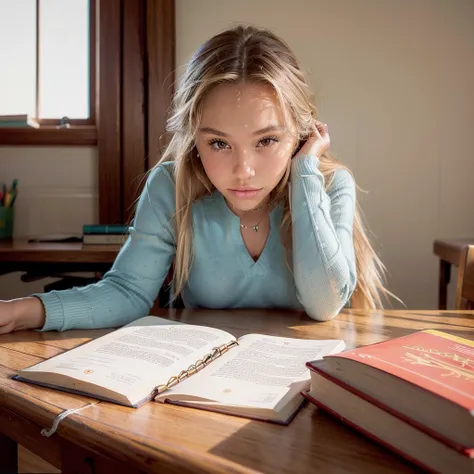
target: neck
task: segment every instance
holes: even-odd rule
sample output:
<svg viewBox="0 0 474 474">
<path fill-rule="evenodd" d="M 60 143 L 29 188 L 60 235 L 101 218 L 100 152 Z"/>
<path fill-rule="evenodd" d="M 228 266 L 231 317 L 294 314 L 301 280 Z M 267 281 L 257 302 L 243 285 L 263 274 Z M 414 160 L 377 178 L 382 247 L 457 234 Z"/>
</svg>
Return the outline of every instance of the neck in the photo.
<svg viewBox="0 0 474 474">
<path fill-rule="evenodd" d="M 226 202 L 230 210 L 236 215 L 241 218 L 250 217 L 260 216 L 268 211 L 270 203 L 270 198 L 268 195 L 265 199 L 256 206 L 250 209 L 240 209 L 232 204 L 226 200 Z"/>
</svg>

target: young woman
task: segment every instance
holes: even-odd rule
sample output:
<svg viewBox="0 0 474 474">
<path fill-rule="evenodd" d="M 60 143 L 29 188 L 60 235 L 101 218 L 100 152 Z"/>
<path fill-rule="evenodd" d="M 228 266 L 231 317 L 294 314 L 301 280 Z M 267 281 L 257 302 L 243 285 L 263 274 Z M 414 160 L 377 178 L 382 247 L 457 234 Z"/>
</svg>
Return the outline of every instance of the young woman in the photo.
<svg viewBox="0 0 474 474">
<path fill-rule="evenodd" d="M 28 328 L 58 330 L 120 326 L 148 313 L 172 264 L 174 294 L 180 294 L 187 307 L 227 308 L 252 307 L 303 308 L 312 319 L 323 321 L 335 317 L 344 306 L 372 308 L 381 306 L 381 296 L 388 294 L 381 282 L 383 267 L 368 241 L 357 210 L 355 184 L 351 173 L 328 152 L 330 142 L 327 125 L 317 121 L 317 112 L 305 78 L 290 48 L 271 32 L 251 27 L 238 27 L 214 36 L 199 48 L 189 62 L 177 88 L 168 125 L 172 138 L 159 163 L 150 173 L 140 198 L 129 237 L 111 269 L 100 282 L 85 287 L 37 295 L 0 303 L 0 333 Z"/>
</svg>

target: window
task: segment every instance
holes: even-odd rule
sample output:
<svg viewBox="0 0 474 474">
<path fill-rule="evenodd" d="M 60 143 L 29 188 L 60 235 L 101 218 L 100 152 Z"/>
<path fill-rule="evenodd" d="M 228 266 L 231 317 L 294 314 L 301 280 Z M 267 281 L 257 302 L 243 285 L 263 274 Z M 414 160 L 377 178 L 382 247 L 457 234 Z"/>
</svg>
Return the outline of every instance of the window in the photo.
<svg viewBox="0 0 474 474">
<path fill-rule="evenodd" d="M 0 63 L 1 67 L 0 82 L 0 115 L 28 114 L 38 119 L 41 125 L 58 125 L 62 117 L 67 117 L 73 125 L 91 125 L 95 122 L 94 45 L 94 24 L 92 0 L 0 0 Z"/>
</svg>

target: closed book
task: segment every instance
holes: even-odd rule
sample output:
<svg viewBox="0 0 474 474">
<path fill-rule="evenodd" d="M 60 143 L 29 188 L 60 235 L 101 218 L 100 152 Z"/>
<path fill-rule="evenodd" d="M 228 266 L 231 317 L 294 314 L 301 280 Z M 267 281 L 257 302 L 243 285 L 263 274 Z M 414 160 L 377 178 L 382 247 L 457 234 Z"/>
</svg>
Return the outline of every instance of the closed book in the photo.
<svg viewBox="0 0 474 474">
<path fill-rule="evenodd" d="M 82 241 L 84 245 L 98 245 L 115 244 L 120 245 L 124 244 L 128 237 L 128 234 L 84 234 Z"/>
<path fill-rule="evenodd" d="M 308 366 L 312 372 L 335 380 L 372 403 L 417 427 L 430 435 L 461 451 L 474 448 L 474 342 L 448 333 L 432 330 L 424 330 L 405 336 L 326 357 L 321 361 L 313 363 L 309 362 Z"/>
<path fill-rule="evenodd" d="M 34 119 L 30 116 L 26 114 L 19 114 L 17 115 L 0 115 L 0 127 L 14 128 L 19 127 L 26 127 L 39 128 L 39 123 Z"/>
<path fill-rule="evenodd" d="M 312 371 L 310 389 L 303 394 L 309 401 L 339 421 L 375 442 L 428 471 L 446 474 L 472 474 L 474 470 L 474 449 L 456 449 L 412 423 L 383 408 L 352 388 L 326 374 Z M 318 365 L 316 360 L 313 364 Z"/>
<path fill-rule="evenodd" d="M 128 233 L 129 227 L 128 225 L 115 224 L 113 225 L 98 224 L 96 225 L 83 225 L 83 234 L 123 234 Z"/>
</svg>

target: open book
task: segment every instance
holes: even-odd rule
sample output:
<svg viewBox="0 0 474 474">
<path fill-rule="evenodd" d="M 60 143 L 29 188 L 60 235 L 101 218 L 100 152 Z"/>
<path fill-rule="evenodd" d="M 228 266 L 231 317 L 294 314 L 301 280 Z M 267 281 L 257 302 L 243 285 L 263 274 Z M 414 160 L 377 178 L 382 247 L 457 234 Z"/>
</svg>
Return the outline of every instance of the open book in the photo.
<svg viewBox="0 0 474 474">
<path fill-rule="evenodd" d="M 18 372 L 15 379 L 70 392 L 79 393 L 126 406 L 137 407 L 149 400 L 172 403 L 287 424 L 304 401 L 301 392 L 309 387 L 311 377 L 305 363 L 342 350 L 346 347 L 342 340 L 307 340 L 252 334 L 237 339 L 226 331 L 202 326 L 184 324 L 153 316 L 147 316 L 104 336 Z"/>
</svg>

